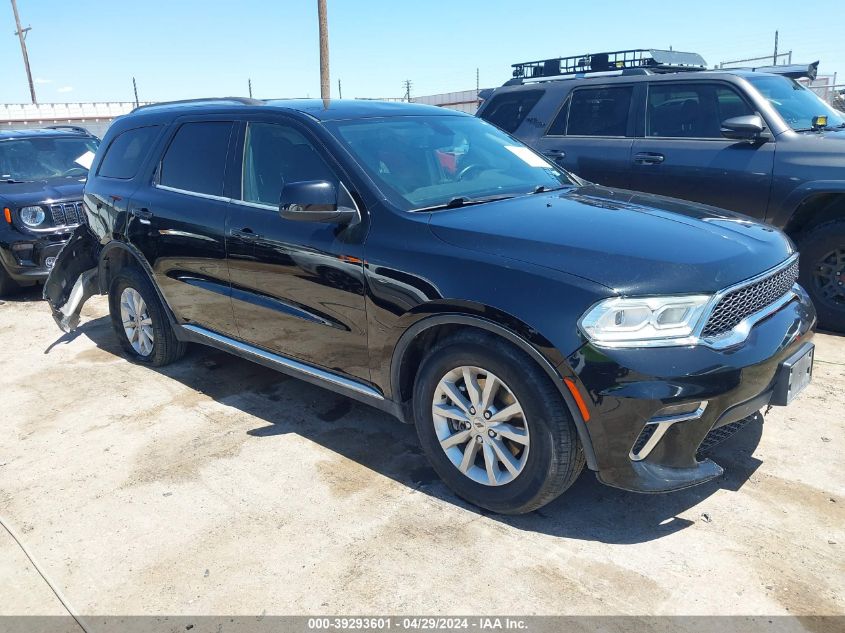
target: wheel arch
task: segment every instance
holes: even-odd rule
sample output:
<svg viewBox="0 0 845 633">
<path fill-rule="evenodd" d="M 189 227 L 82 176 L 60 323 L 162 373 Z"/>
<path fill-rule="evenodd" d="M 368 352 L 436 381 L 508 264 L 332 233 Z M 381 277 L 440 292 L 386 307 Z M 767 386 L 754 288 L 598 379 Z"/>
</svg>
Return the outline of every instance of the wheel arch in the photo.
<svg viewBox="0 0 845 633">
<path fill-rule="evenodd" d="M 539 365 L 558 390 L 573 420 L 586 457 L 588 466 L 592 471 L 598 467 L 588 430 L 576 403 L 564 384 L 560 369 L 569 367 L 565 362 L 557 366 L 525 337 L 512 329 L 482 316 L 458 312 L 451 312 L 423 317 L 405 330 L 395 345 L 390 364 L 390 389 L 392 397 L 402 408 L 406 422 L 412 419 L 407 406 L 418 366 L 423 353 L 437 340 L 463 329 L 477 329 L 501 338 L 523 351 Z"/>
<path fill-rule="evenodd" d="M 101 251 L 99 259 L 98 270 L 99 287 L 101 294 L 108 294 L 112 282 L 116 274 L 125 267 L 134 267 L 146 275 L 163 306 L 169 322 L 177 336 L 179 331 L 178 324 L 170 307 L 155 281 L 153 270 L 142 253 L 131 245 L 124 242 L 115 240 L 105 245 Z"/>
<path fill-rule="evenodd" d="M 783 228 L 784 232 L 796 241 L 803 234 L 813 227 L 837 219 L 845 219 L 845 181 L 818 181 L 810 183 L 806 183 L 791 193 L 781 207 L 779 217 L 772 217 L 772 223 Z"/>
</svg>

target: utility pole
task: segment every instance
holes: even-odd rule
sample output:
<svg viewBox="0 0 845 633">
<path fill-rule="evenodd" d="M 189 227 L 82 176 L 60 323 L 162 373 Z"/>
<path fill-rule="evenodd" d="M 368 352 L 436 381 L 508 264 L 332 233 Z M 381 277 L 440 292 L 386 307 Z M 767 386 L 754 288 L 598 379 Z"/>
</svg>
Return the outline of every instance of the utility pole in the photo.
<svg viewBox="0 0 845 633">
<path fill-rule="evenodd" d="M 778 61 L 778 47 L 779 33 L 776 29 L 775 35 L 774 46 L 773 65 L 777 65 Z"/>
<path fill-rule="evenodd" d="M 480 104 L 480 97 L 479 99 L 480 91 L 480 72 L 478 67 L 477 66 L 476 73 L 476 99 L 478 104 Z"/>
<path fill-rule="evenodd" d="M 25 41 L 27 32 L 31 30 L 32 27 L 22 28 L 17 7 L 16 0 L 11 0 L 13 10 L 17 29 L 15 33 L 19 38 L 26 72 L 28 80 L 32 103 L 36 104 L 37 102 L 31 70 Z"/>
<path fill-rule="evenodd" d="M 135 77 L 132 77 L 133 88 L 135 99 L 135 103 L 136 109 L 139 105 L 139 101 L 137 87 L 136 81 Z"/>
<path fill-rule="evenodd" d="M 251 78 L 248 78 L 248 89 L 249 97 L 253 99 L 253 95 L 251 82 Z"/>
<path fill-rule="evenodd" d="M 318 8 L 319 34 L 320 71 L 321 97 L 324 101 L 330 99 L 329 53 L 327 15 L 326 0 L 317 0 Z"/>
<path fill-rule="evenodd" d="M 405 90 L 405 100 L 408 102 L 412 101 L 411 100 L 411 91 L 412 83 L 410 79 L 406 80 L 405 80 L 404 84 Z"/>
<path fill-rule="evenodd" d="M 338 82 L 338 98 L 341 99 L 342 99 L 342 91 L 341 80 L 339 77 Z"/>
</svg>

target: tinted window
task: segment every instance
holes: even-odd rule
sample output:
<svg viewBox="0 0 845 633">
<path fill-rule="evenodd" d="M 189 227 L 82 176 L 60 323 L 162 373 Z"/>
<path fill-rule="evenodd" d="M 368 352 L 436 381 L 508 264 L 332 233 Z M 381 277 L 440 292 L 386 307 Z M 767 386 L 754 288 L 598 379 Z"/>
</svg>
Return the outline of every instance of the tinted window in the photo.
<svg viewBox="0 0 845 633">
<path fill-rule="evenodd" d="M 232 126 L 232 122 L 194 122 L 183 124 L 176 133 L 162 160 L 159 184 L 187 191 L 222 196 L 228 143 Z"/>
<path fill-rule="evenodd" d="M 130 179 L 134 177 L 150 146 L 157 135 L 160 128 L 159 126 L 150 126 L 128 130 L 119 134 L 110 144 L 103 158 L 98 171 L 99 176 L 121 179 Z"/>
<path fill-rule="evenodd" d="M 619 87 L 576 90 L 572 95 L 567 128 L 567 135 L 610 136 L 625 136 L 627 132 L 628 120 L 633 88 L 629 87 Z"/>
<path fill-rule="evenodd" d="M 567 99 L 552 123 L 547 132 L 547 135 L 565 135 L 569 115 L 571 100 Z"/>
<path fill-rule="evenodd" d="M 515 131 L 544 94 L 543 90 L 526 90 L 502 94 L 494 96 L 482 113 L 481 117 L 505 131 L 511 133 Z"/>
<path fill-rule="evenodd" d="M 262 123 L 249 123 L 245 140 L 242 181 L 242 199 L 246 201 L 278 206 L 283 182 L 295 182 L 315 180 L 328 180 L 336 183 L 336 177 L 307 139 L 295 129 L 282 125 Z"/>
<path fill-rule="evenodd" d="M 682 84 L 660 83 L 649 86 L 649 90 L 646 135 L 656 137 L 722 138 L 720 122 L 731 117 L 753 114 L 752 110 L 740 96 L 731 88 L 714 84 Z"/>
</svg>

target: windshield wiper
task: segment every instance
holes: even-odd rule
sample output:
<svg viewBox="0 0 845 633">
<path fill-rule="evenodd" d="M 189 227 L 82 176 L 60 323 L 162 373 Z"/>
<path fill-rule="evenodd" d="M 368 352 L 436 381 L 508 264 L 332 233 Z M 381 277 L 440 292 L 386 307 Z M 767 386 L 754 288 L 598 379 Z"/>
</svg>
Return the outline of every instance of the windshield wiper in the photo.
<svg viewBox="0 0 845 633">
<path fill-rule="evenodd" d="M 575 185 L 562 185 L 555 187 L 548 187 L 544 185 L 538 185 L 530 194 L 536 194 L 543 193 L 560 190 L 574 186 Z"/>
<path fill-rule="evenodd" d="M 8 184 L 19 184 L 29 182 L 31 181 L 22 180 L 11 178 L 5 178 L 1 180 L 0 181 L 1 182 Z"/>
<path fill-rule="evenodd" d="M 412 210 L 415 212 L 421 212 L 451 209 L 480 204 L 502 200 L 510 199 L 516 196 L 512 194 L 503 194 L 478 198 L 472 198 L 461 196 L 453 198 L 446 203 Z"/>
</svg>

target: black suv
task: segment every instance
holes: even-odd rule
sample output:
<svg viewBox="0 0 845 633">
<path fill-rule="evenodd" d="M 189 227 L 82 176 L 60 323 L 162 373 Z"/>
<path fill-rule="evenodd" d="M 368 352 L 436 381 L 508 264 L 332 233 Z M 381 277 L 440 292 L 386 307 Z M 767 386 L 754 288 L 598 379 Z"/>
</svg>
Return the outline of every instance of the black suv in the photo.
<svg viewBox="0 0 845 633">
<path fill-rule="evenodd" d="M 0 207 L 4 216 L 0 220 L 0 297 L 9 294 L 21 286 L 31 285 L 46 278 L 58 252 L 73 230 L 83 219 L 81 202 L 84 183 L 99 142 L 97 138 L 80 127 L 55 126 L 51 128 L 14 131 L 0 131 Z"/>
<path fill-rule="evenodd" d="M 84 197 L 86 220 L 63 249 L 44 289 L 58 323 L 67 330 L 75 325 L 82 302 L 94 292 L 107 293 L 114 330 L 129 358 L 158 367 L 178 359 L 189 342 L 212 346 L 327 387 L 415 423 L 422 446 L 437 472 L 460 496 L 494 511 L 516 513 L 536 509 L 566 490 L 586 464 L 607 484 L 637 491 L 669 491 L 717 478 L 723 469 L 696 453 L 768 404 L 786 404 L 808 383 L 812 366 L 814 310 L 797 281 L 797 256 L 788 238 L 774 228 L 698 205 L 582 183 L 494 126 L 472 116 L 429 106 L 358 101 L 261 101 L 230 99 L 145 106 L 113 123 L 94 162 Z"/>
<path fill-rule="evenodd" d="M 488 96 L 477 113 L 584 179 L 605 185 L 686 199 L 744 213 L 782 229 L 797 243 L 802 256 L 801 282 L 811 296 L 823 327 L 845 333 L 845 117 L 792 78 L 815 75 L 817 64 L 737 70 L 708 70 L 698 54 L 653 50 L 633 50 L 514 64 L 514 78 Z"/>
</svg>

